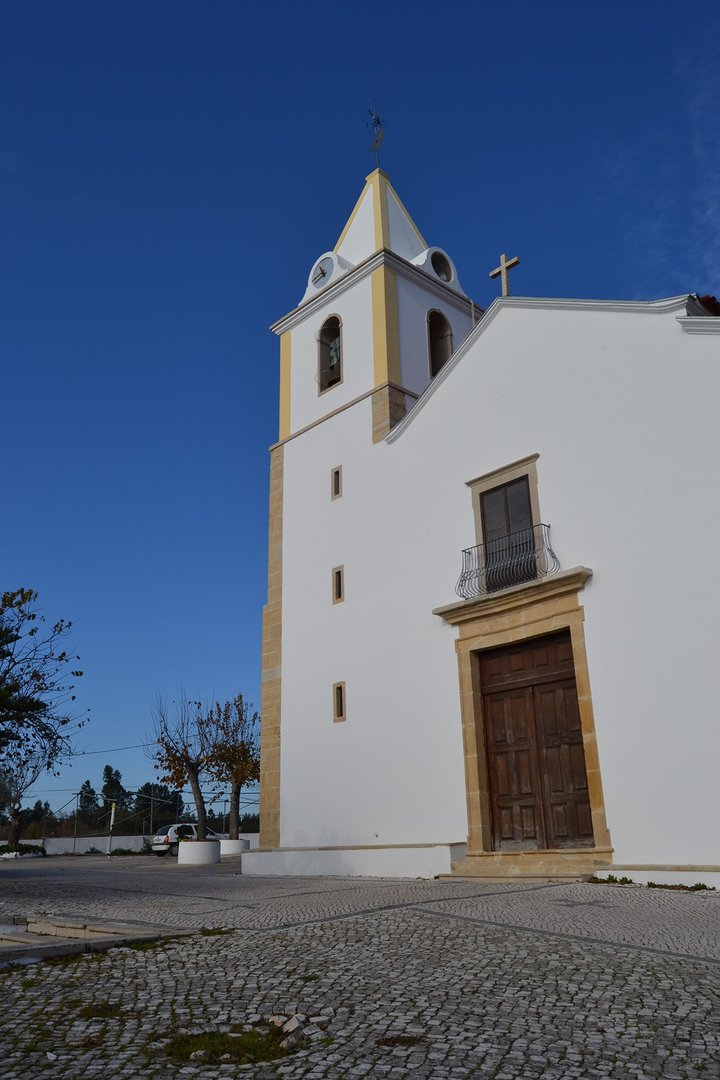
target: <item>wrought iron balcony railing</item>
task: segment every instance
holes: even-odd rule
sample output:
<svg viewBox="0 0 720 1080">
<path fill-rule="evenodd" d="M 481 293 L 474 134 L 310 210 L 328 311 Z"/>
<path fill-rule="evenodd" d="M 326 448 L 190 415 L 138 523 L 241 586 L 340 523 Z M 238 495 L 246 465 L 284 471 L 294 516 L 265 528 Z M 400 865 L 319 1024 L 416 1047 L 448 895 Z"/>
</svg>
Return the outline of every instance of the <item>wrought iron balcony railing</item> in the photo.
<svg viewBox="0 0 720 1080">
<path fill-rule="evenodd" d="M 464 550 L 461 574 L 456 586 L 457 595 L 467 599 L 483 595 L 549 575 L 559 570 L 560 564 L 550 545 L 550 527 L 543 523 Z"/>
</svg>

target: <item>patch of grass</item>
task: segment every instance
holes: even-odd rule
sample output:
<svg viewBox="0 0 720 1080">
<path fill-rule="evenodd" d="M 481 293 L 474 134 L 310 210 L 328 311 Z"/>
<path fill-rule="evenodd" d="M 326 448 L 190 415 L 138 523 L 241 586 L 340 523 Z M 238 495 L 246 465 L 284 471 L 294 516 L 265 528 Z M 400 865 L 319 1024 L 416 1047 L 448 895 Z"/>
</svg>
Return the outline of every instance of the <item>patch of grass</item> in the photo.
<svg viewBox="0 0 720 1080">
<path fill-rule="evenodd" d="M 119 1018 L 128 1015 L 119 1003 L 108 1002 L 106 1001 L 89 1004 L 81 1008 L 78 1013 L 80 1018 L 86 1020 Z"/>
<path fill-rule="evenodd" d="M 706 884 L 702 882 L 698 882 L 693 885 L 677 884 L 666 884 L 649 881 L 646 886 L 651 889 L 662 889 L 674 891 L 694 892 L 705 891 L 715 891 L 715 887 Z M 618 877 L 612 874 L 608 874 L 604 879 L 594 875 L 587 879 L 589 883 L 596 884 L 608 884 L 631 885 L 636 884 L 632 879 L 626 876 Z"/>
<path fill-rule="evenodd" d="M 219 1032 L 176 1036 L 165 1045 L 164 1052 L 176 1063 L 187 1063 L 195 1051 L 203 1051 L 208 1055 L 203 1062 L 209 1064 L 221 1064 L 221 1058 L 225 1058 L 224 1062 L 238 1065 L 275 1060 L 287 1056 L 288 1051 L 279 1045 L 284 1036 L 281 1028 L 275 1027 L 263 1030 L 257 1029 L 235 1035 L 224 1034 Z"/>
<path fill-rule="evenodd" d="M 401 1034 L 397 1035 L 391 1035 L 385 1036 L 377 1040 L 377 1045 L 389 1047 L 408 1046 L 412 1046 L 425 1041 L 423 1036 L 417 1035 L 406 1035 Z"/>
<path fill-rule="evenodd" d="M 128 948 L 135 951 L 149 951 L 165 947 L 170 944 L 172 939 L 160 939 L 155 939 L 132 942 L 127 945 Z"/>
<path fill-rule="evenodd" d="M 231 928 L 212 928 L 202 927 L 200 930 L 200 935 L 206 937 L 221 936 L 230 935 L 235 933 L 235 929 Z"/>
<path fill-rule="evenodd" d="M 321 977 L 317 974 L 313 973 L 307 973 L 309 974 L 304 974 L 299 977 L 301 982 L 306 983 L 317 980 Z"/>
<path fill-rule="evenodd" d="M 701 882 L 696 883 L 690 886 L 682 884 L 669 884 L 657 883 L 649 881 L 647 887 L 653 889 L 663 889 L 673 891 L 698 892 L 699 891 L 715 891 L 715 887 L 709 886 Z"/>
<path fill-rule="evenodd" d="M 61 967 L 70 965 L 79 961 L 84 954 L 80 953 L 72 953 L 74 954 L 63 956 L 55 956 L 49 957 L 42 962 L 46 965 Z"/>
<path fill-rule="evenodd" d="M 135 856 L 141 854 L 139 850 L 124 848 L 117 848 L 111 849 L 110 856 Z"/>
</svg>

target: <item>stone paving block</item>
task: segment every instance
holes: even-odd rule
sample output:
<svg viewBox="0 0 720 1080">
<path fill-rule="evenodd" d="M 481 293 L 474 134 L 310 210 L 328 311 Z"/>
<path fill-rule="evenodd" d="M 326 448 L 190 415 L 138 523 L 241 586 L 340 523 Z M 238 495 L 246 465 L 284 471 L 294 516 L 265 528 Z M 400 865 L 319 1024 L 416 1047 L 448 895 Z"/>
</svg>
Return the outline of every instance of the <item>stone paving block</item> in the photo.
<svg viewBox="0 0 720 1080">
<path fill-rule="evenodd" d="M 34 1080 L 96 1076 L 166 1078 L 183 1075 L 205 1080 L 235 1073 L 258 1078 L 414 1077 L 420 1080 L 571 1078 L 719 1078 L 720 910 L 717 894 L 688 895 L 582 884 L 539 886 L 452 882 L 322 879 L 246 879 L 221 865 L 207 874 L 182 875 L 175 866 L 118 857 L 110 867 L 105 860 L 44 860 L 42 873 L 0 869 L 0 912 L 31 914 L 76 911 L 75 919 L 150 920 L 172 928 L 235 927 L 236 934 L 219 937 L 190 936 L 147 950 L 119 948 L 103 955 L 0 973 L 4 1007 L 0 1022 L 3 1076 Z M 226 1029 L 271 1014 L 298 1014 L 328 1022 L 319 1042 L 276 1063 L 242 1068 L 224 1064 L 196 1069 L 167 1062 L 163 1033 Z M 80 1020 L 80 1009 L 97 1001 L 119 1008 L 117 1015 L 97 1023 Z M 400 1037 L 400 1045 L 379 1046 L 378 1039 Z M 43 1031 L 42 1053 L 32 1032 Z M 83 1040 L 98 1038 L 97 1044 L 83 1050 Z"/>
</svg>

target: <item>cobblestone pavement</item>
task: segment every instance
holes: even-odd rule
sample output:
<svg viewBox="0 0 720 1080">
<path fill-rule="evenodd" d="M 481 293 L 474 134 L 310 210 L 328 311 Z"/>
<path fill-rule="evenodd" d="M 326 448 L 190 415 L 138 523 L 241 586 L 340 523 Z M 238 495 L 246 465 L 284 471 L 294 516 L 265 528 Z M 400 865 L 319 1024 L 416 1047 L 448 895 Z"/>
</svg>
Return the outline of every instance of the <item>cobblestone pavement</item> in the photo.
<svg viewBox="0 0 720 1080">
<path fill-rule="evenodd" d="M 323 878 L 247 878 L 230 863 L 209 870 L 180 867 L 170 859 L 51 858 L 0 866 L 0 916 L 45 913 L 145 920 L 183 928 L 234 928 L 233 934 L 173 940 L 147 952 L 120 948 L 104 954 L 0 972 L 2 1080 L 93 1077 L 212 1078 L 231 1076 L 274 1078 L 514 1078 L 720 1078 L 720 893 L 691 894 L 588 884 L 534 885 Z M 332 1018 L 323 1038 L 274 1063 L 250 1066 L 173 1065 L 163 1053 L 163 1042 L 171 1033 L 222 1030 L 255 1014 L 300 1012 L 311 1016 L 324 1012 Z M 82 1020 L 83 1007 L 99 1003 L 120 1006 L 118 1017 Z"/>
</svg>

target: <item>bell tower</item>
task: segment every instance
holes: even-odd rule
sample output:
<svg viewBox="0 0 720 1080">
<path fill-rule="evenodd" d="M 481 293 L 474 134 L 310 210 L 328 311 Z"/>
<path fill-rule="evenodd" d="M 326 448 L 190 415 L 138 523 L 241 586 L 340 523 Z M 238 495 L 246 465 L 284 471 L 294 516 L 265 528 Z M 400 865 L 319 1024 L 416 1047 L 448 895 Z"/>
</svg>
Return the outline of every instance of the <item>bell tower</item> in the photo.
<svg viewBox="0 0 720 1080">
<path fill-rule="evenodd" d="M 372 440 L 378 442 L 402 418 L 440 368 L 438 353 L 448 360 L 453 348 L 469 333 L 478 310 L 462 290 L 454 264 L 445 251 L 428 245 L 407 211 L 385 172 L 378 168 L 371 173 L 334 248 L 318 257 L 310 270 L 307 285 L 298 307 L 272 327 L 281 341 L 280 441 L 363 396 L 372 396 Z"/>
<path fill-rule="evenodd" d="M 327 565 L 333 569 L 333 611 L 352 609 L 344 603 L 343 561 L 353 537 L 358 481 L 379 466 L 379 454 L 387 434 L 401 420 L 440 371 L 481 314 L 461 288 L 452 258 L 442 249 L 428 245 L 384 172 L 378 168 L 371 173 L 335 246 L 314 259 L 299 305 L 271 328 L 280 337 L 280 399 L 278 443 L 271 448 L 268 595 L 263 615 L 261 772 L 260 791 L 261 847 L 278 848 L 290 829 L 291 811 L 299 778 L 298 747 L 308 746 L 308 730 L 299 701 L 298 680 L 311 684 L 313 694 L 326 682 L 303 652 L 314 639 L 318 665 L 324 634 Z M 344 720 L 344 689 L 332 678 L 338 701 L 335 720 Z M 334 630 L 326 638 L 336 644 Z"/>
</svg>

